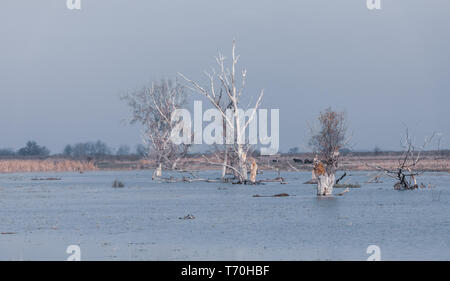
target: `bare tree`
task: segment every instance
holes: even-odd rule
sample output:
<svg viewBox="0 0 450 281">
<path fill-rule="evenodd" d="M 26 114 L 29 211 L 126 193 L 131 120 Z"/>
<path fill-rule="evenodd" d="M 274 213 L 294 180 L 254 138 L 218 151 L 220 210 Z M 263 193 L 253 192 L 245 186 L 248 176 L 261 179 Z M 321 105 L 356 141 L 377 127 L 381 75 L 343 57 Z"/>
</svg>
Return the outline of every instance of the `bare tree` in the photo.
<svg viewBox="0 0 450 281">
<path fill-rule="evenodd" d="M 405 135 L 401 142 L 403 149 L 401 156 L 399 157 L 397 166 L 393 169 L 389 169 L 378 166 L 374 167 L 378 170 L 384 171 L 386 175 L 397 180 L 394 186 L 395 190 L 409 190 L 419 188 L 416 177 L 422 174 L 424 171 L 419 169 L 418 165 L 421 160 L 421 156 L 427 145 L 432 142 L 433 138 L 437 135 L 435 133 L 430 137 L 426 137 L 423 146 L 418 146 L 414 145 L 412 138 L 410 137 L 408 129 L 406 129 Z"/>
<path fill-rule="evenodd" d="M 132 118 L 130 123 L 140 123 L 143 127 L 143 141 L 148 146 L 149 156 L 155 160 L 157 167 L 154 174 L 154 178 L 161 178 L 162 169 L 174 170 L 181 159 L 185 157 L 189 148 L 190 144 L 174 144 L 171 140 L 172 129 L 180 123 L 172 122 L 172 115 L 176 110 L 181 108 L 185 105 L 186 101 L 185 87 L 178 82 L 174 83 L 169 79 L 164 79 L 159 83 L 154 82 L 148 87 L 144 87 L 140 90 L 126 95 L 122 97 L 130 107 L 132 111 Z M 183 120 L 178 121 L 183 123 Z"/>
<path fill-rule="evenodd" d="M 130 151 L 131 151 L 130 147 L 127 145 L 121 145 L 118 149 L 116 153 L 116 155 L 121 156 L 123 156 L 130 155 Z"/>
<path fill-rule="evenodd" d="M 316 155 L 314 163 L 314 173 L 317 179 L 318 184 L 317 191 L 317 195 L 331 195 L 335 181 L 335 176 L 338 166 L 340 158 L 339 150 L 343 148 L 348 142 L 346 134 L 347 131 L 346 116 L 344 112 L 338 112 L 334 111 L 330 108 L 328 108 L 323 112 L 321 112 L 318 121 L 318 127 L 316 128 L 310 127 L 311 135 L 309 143 Z"/>
<path fill-rule="evenodd" d="M 248 119 L 249 120 L 245 120 L 245 116 L 241 116 L 243 113 L 239 110 L 240 100 L 244 93 L 247 71 L 244 69 L 237 75 L 237 66 L 239 57 L 235 53 L 235 42 L 233 39 L 232 49 L 231 70 L 226 67 L 225 62 L 226 58 L 220 53 L 216 59 L 219 70 L 218 74 L 213 68 L 212 73 L 206 73 L 209 79 L 209 85 L 204 87 L 180 73 L 179 75 L 188 82 L 190 89 L 206 97 L 215 108 L 219 110 L 223 118 L 225 130 L 222 137 L 226 138 L 232 134 L 233 142 L 226 139 L 221 161 L 215 162 L 204 157 L 209 164 L 222 166 L 222 176 L 224 176 L 227 169 L 231 170 L 242 184 L 248 181 L 248 161 L 247 156 L 251 146 L 246 140 L 245 133 L 257 110 L 261 103 L 263 95 L 263 91 L 261 91 Z"/>
</svg>

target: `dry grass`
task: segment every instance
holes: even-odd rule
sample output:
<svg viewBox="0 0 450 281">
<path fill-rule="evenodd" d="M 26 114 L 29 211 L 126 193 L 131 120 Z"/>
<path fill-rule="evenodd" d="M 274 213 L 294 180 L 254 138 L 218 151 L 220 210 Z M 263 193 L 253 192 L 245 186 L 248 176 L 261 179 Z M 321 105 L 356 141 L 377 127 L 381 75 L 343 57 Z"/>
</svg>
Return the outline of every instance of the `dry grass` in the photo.
<svg viewBox="0 0 450 281">
<path fill-rule="evenodd" d="M 377 157 L 343 157 L 343 160 L 340 166 L 344 169 L 351 170 L 370 170 L 374 167 L 382 167 L 386 169 L 395 169 L 399 164 L 399 156 L 381 156 Z M 448 157 L 437 158 L 433 157 L 428 157 L 426 156 L 414 167 L 418 170 L 433 171 L 450 171 L 450 158 Z"/>
<path fill-rule="evenodd" d="M 311 171 L 313 168 L 312 160 L 315 155 L 298 155 L 296 156 L 282 155 L 280 156 L 261 156 L 255 158 L 258 165 L 258 169 L 263 170 L 298 171 Z M 367 156 L 343 156 L 339 168 L 340 170 L 361 171 L 372 171 L 376 169 L 372 167 L 380 166 L 389 169 L 395 168 L 398 164 L 398 160 L 399 156 L 391 155 L 383 155 L 377 156 L 369 155 Z M 111 160 L 95 163 L 100 170 L 130 170 L 153 169 L 156 167 L 155 161 L 151 159 L 147 160 L 142 159 L 140 160 L 128 160 L 124 161 L 116 160 Z M 439 157 L 425 156 L 416 167 L 420 170 L 431 171 L 450 172 L 450 155 Z M 180 161 L 178 168 L 185 170 L 195 171 L 210 170 L 220 170 L 221 166 L 212 166 L 206 163 L 202 157 L 198 156 L 193 156 Z M 305 160 L 308 159 L 311 163 L 306 164 L 302 163 L 297 163 L 293 160 L 298 158 Z M 212 161 L 216 160 L 212 156 L 208 156 Z"/>
<path fill-rule="evenodd" d="M 0 172 L 3 173 L 30 172 L 79 172 L 97 170 L 97 167 L 91 162 L 71 160 L 61 159 L 46 159 L 44 160 L 0 160 Z"/>
<path fill-rule="evenodd" d="M 382 167 L 388 169 L 394 169 L 398 166 L 401 155 L 379 155 L 381 156 L 367 155 L 360 156 L 354 155 L 350 155 L 346 156 L 343 156 L 339 165 L 339 170 L 362 171 L 371 171 L 376 169 L 373 167 Z M 291 156 L 283 155 L 279 156 L 260 157 L 258 165 L 263 166 L 264 169 L 264 164 L 272 166 L 282 170 L 292 171 L 293 169 L 287 163 L 287 161 L 298 170 L 303 171 L 311 171 L 314 165 L 310 164 L 295 163 L 294 158 L 313 160 L 313 155 L 303 155 Z M 437 156 L 425 155 L 416 166 L 417 170 L 446 172 L 450 172 L 450 155 Z M 271 161 L 276 161 L 275 163 Z"/>
<path fill-rule="evenodd" d="M 131 170 L 154 169 L 156 165 L 154 159 L 103 159 L 100 161 L 90 162 L 81 160 L 52 158 L 43 160 L 37 159 L 0 159 L 0 173 L 27 172 L 61 172 L 103 170 Z M 363 156 L 351 156 L 343 156 L 339 167 L 341 170 L 360 171 L 367 171 L 374 170 L 374 166 L 380 166 L 387 169 L 395 168 L 398 163 L 398 156 L 392 155 L 383 155 L 375 156 L 371 155 Z M 293 160 L 299 158 L 304 160 L 309 159 L 312 163 L 313 155 L 309 154 L 300 154 L 293 156 L 286 155 L 276 156 L 266 156 L 256 157 L 257 163 L 260 170 L 301 171 L 310 171 L 314 168 L 312 164 L 297 163 Z M 439 157 L 425 155 L 416 168 L 428 171 L 433 171 L 450 172 L 450 154 Z M 193 156 L 179 162 L 178 167 L 183 170 L 197 171 L 215 169 L 219 169 L 222 167 L 209 165 L 199 156 Z"/>
</svg>

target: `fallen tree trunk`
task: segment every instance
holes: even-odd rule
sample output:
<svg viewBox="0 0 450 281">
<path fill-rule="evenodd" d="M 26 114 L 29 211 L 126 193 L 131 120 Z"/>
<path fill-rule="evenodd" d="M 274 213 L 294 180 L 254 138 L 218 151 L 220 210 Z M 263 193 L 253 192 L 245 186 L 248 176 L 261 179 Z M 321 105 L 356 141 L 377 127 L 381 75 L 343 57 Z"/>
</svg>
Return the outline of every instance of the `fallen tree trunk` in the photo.
<svg viewBox="0 0 450 281">
<path fill-rule="evenodd" d="M 347 176 L 347 175 L 346 171 L 340 178 L 336 180 L 335 184 L 338 184 L 343 178 Z"/>
<path fill-rule="evenodd" d="M 285 184 L 287 183 L 284 178 L 280 177 L 279 177 L 272 179 L 259 180 L 254 182 L 247 180 L 243 182 L 238 179 L 234 181 L 232 181 L 234 179 L 219 179 L 197 178 L 189 178 L 191 177 L 175 178 L 172 177 L 168 178 L 164 178 L 160 177 L 162 178 L 155 178 L 156 181 L 167 183 L 175 183 L 179 182 L 190 183 L 200 182 L 219 183 L 229 182 L 231 180 L 232 185 L 233 184 L 246 184 L 255 185 L 267 183 L 272 182 L 278 182 L 281 184 Z"/>
<path fill-rule="evenodd" d="M 184 177 L 182 178 L 157 178 L 156 180 L 160 182 L 169 183 L 175 183 L 182 182 L 186 183 L 201 182 L 211 182 L 209 183 L 224 182 L 220 179 L 212 179 L 194 178 Z"/>
<path fill-rule="evenodd" d="M 269 195 L 260 195 L 258 194 L 252 196 L 254 197 L 289 197 L 290 195 L 286 193 L 279 193 L 281 194 Z"/>
</svg>

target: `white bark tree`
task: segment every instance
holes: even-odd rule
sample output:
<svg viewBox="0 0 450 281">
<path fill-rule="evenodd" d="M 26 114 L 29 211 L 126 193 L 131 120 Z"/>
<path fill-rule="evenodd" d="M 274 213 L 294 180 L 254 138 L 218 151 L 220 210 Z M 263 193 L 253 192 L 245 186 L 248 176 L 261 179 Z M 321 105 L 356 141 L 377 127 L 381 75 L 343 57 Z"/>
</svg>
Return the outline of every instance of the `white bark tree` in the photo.
<svg viewBox="0 0 450 281">
<path fill-rule="evenodd" d="M 204 96 L 214 107 L 220 111 L 227 129 L 222 137 L 224 138 L 224 153 L 221 161 L 215 162 L 208 159 L 208 163 L 222 166 L 222 176 L 224 176 L 227 169 L 231 170 L 242 184 L 248 181 L 248 164 L 247 155 L 251 147 L 245 137 L 246 130 L 253 119 L 260 104 L 264 93 L 262 90 L 252 110 L 250 117 L 246 121 L 239 108 L 241 99 L 244 93 L 247 72 L 244 68 L 238 75 L 237 66 L 239 57 L 235 52 L 235 41 L 233 40 L 232 47 L 231 70 L 226 67 L 225 62 L 226 58 L 221 54 L 216 57 L 216 61 L 219 68 L 218 73 L 213 69 L 212 73 L 206 73 L 209 79 L 209 85 L 205 87 L 181 74 L 179 74 L 189 85 L 190 89 Z M 232 159 L 234 154 L 236 162 Z"/>
<path fill-rule="evenodd" d="M 317 159 L 314 164 L 314 173 L 317 179 L 317 196 L 327 196 L 332 194 L 336 178 L 335 174 L 338 168 L 340 157 L 339 150 L 349 143 L 347 138 L 346 140 L 346 133 L 347 129 L 345 113 L 343 112 L 336 112 L 329 108 L 320 114 L 318 119 L 319 123 L 317 128 L 311 128 L 311 136 L 309 144 L 317 155 Z"/>
<path fill-rule="evenodd" d="M 154 82 L 148 87 L 144 87 L 140 90 L 124 96 L 121 98 L 126 101 L 132 111 L 132 117 L 130 123 L 140 123 L 143 127 L 143 141 L 148 147 L 149 157 L 155 160 L 156 164 L 156 169 L 152 178 L 158 178 L 162 176 L 162 169 L 175 170 L 180 160 L 185 157 L 190 146 L 189 144 L 174 144 L 171 140 L 171 134 L 173 129 L 178 123 L 171 121 L 172 115 L 177 109 L 182 108 L 186 102 L 185 88 L 178 82 L 174 83 L 168 79 L 164 79 L 159 83 Z"/>
</svg>

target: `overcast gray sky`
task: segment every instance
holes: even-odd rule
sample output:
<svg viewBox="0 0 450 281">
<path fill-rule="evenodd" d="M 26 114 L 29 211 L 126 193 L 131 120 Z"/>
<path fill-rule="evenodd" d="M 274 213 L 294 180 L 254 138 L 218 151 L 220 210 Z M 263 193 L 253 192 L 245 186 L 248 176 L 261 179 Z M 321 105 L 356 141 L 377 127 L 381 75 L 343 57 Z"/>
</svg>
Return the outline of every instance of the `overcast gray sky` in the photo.
<svg viewBox="0 0 450 281">
<path fill-rule="evenodd" d="M 449 105 L 450 99 L 450 0 L 382 0 L 382 11 L 369 11 L 364 0 L 295 0 L 291 1 L 247 0 L 154 0 L 150 1 L 100 0 L 82 0 L 82 11 L 67 10 L 65 0 L 2 0 L 0 5 L 0 147 L 18 148 L 31 138 L 47 146 L 54 152 L 59 152 L 68 143 L 101 139 L 113 146 L 124 144 L 134 145 L 140 142 L 140 130 L 121 121 L 129 116 L 127 107 L 118 98 L 120 94 L 140 87 L 150 81 L 181 72 L 202 81 L 204 71 L 215 65 L 214 57 L 218 51 L 229 54 L 232 39 L 236 38 L 242 64 L 248 69 L 248 94 L 257 95 L 260 89 L 265 88 L 263 108 L 280 108 L 280 141 L 282 151 L 298 145 L 303 151 L 307 142 L 307 121 L 312 121 L 322 109 L 330 106 L 347 112 L 355 149 L 372 149 L 377 145 L 383 149 L 398 149 L 400 137 L 406 124 L 419 141 L 434 131 L 444 132 L 443 146 L 450 147 Z"/>
</svg>

